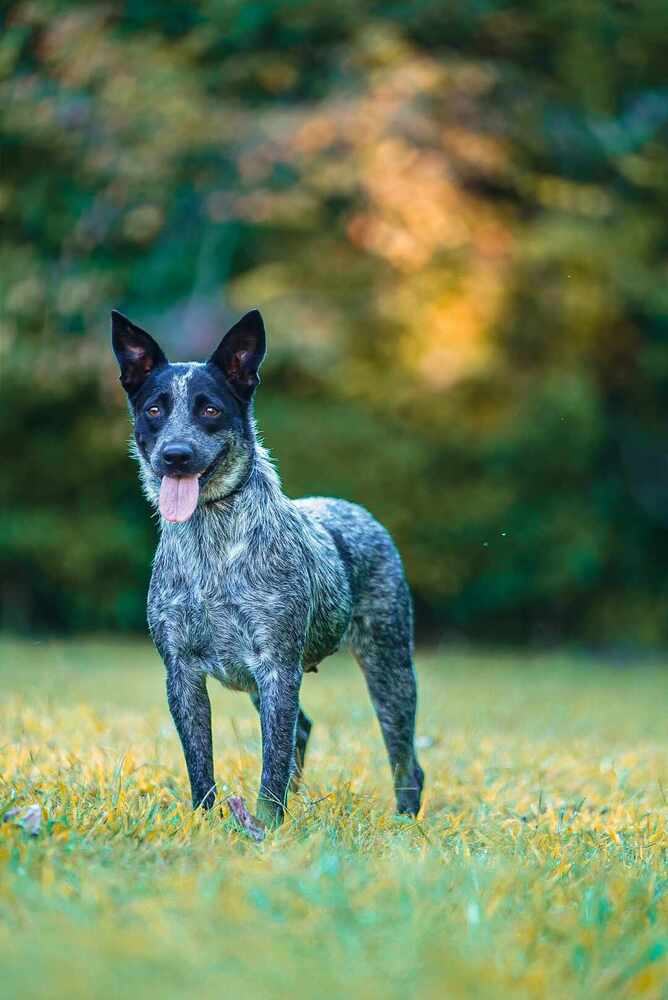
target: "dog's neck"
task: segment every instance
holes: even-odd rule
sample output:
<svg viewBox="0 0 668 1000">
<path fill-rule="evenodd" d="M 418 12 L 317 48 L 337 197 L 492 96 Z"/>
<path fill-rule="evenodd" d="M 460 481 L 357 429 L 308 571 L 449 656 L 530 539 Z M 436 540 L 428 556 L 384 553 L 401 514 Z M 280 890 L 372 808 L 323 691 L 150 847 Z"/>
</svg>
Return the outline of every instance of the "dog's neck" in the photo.
<svg viewBox="0 0 668 1000">
<path fill-rule="evenodd" d="M 268 503 L 272 504 L 287 500 L 282 491 L 279 477 L 266 449 L 256 440 L 248 462 L 237 483 L 226 495 L 205 500 L 198 509 L 205 515 L 209 513 L 229 515 L 235 510 L 248 507 L 249 503 L 256 506 Z"/>
</svg>

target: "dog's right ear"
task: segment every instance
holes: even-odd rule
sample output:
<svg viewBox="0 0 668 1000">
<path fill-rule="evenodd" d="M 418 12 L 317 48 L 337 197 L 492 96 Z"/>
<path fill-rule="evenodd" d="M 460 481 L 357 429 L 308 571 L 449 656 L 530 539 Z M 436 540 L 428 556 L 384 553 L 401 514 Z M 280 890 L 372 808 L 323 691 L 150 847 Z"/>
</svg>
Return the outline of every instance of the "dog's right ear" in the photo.
<svg viewBox="0 0 668 1000">
<path fill-rule="evenodd" d="M 129 396 L 135 395 L 151 372 L 168 364 L 167 359 L 159 346 L 147 332 L 134 324 L 117 310 L 111 312 L 112 324 L 112 339 L 113 349 L 120 367 L 120 381 Z"/>
</svg>

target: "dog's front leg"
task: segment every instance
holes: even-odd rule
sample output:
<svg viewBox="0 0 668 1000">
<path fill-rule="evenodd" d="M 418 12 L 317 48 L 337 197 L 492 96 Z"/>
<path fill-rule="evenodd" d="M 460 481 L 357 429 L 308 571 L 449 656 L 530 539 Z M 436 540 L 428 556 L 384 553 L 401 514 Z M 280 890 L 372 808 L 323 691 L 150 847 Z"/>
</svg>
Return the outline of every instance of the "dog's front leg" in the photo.
<svg viewBox="0 0 668 1000">
<path fill-rule="evenodd" d="M 167 668 L 167 693 L 169 707 L 182 744 L 191 786 L 193 808 L 202 807 L 209 810 L 215 803 L 210 703 L 206 687 L 206 675 L 202 672 L 197 672 L 182 663 L 175 663 Z"/>
<path fill-rule="evenodd" d="M 256 678 L 257 682 L 262 739 L 262 769 L 261 784 L 257 807 L 257 816 L 270 828 L 279 826 L 283 820 L 288 788 L 295 752 L 296 726 L 299 708 L 299 691 L 301 672 L 296 669 L 273 668 Z"/>
</svg>

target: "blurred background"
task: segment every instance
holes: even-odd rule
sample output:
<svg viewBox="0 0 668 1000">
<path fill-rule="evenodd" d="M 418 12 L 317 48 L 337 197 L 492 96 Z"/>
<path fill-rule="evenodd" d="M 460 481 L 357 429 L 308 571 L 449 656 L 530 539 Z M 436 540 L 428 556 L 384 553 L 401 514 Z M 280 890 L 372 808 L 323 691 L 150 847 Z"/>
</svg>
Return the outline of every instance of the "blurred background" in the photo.
<svg viewBox="0 0 668 1000">
<path fill-rule="evenodd" d="M 128 416 L 109 342 L 109 310 L 116 306 L 154 334 L 173 360 L 205 358 L 240 312 L 259 305 L 269 331 L 270 351 L 257 400 L 258 419 L 289 494 L 334 493 L 366 504 L 396 535 L 415 594 L 420 639 L 655 646 L 668 640 L 668 97 L 666 0 L 562 0 L 451 2 L 128 0 L 114 4 L 36 0 L 3 6 L 1 37 L 2 384 L 3 513 L 0 525 L 4 628 L 16 632 L 144 631 L 145 594 L 156 533 L 127 453 Z"/>
</svg>

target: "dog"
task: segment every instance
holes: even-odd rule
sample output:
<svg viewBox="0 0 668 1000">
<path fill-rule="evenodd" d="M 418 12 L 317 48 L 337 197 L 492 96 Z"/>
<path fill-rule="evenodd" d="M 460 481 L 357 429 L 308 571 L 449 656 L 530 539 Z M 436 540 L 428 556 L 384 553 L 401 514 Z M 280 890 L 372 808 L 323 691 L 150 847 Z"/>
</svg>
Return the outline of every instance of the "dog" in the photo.
<svg viewBox="0 0 668 1000">
<path fill-rule="evenodd" d="M 298 787 L 312 724 L 298 703 L 303 673 L 316 670 L 321 660 L 348 644 L 361 666 L 382 732 L 392 772 L 398 813 L 418 814 L 424 778 L 415 750 L 416 681 L 413 663 L 412 601 L 399 554 L 389 534 L 364 508 L 342 500 L 318 497 L 292 500 L 283 493 L 275 469 L 257 437 L 252 402 L 267 344 L 261 314 L 254 309 L 234 324 L 206 363 L 170 364 L 155 339 L 116 310 L 112 314 L 112 340 L 134 427 L 133 447 L 146 497 L 159 510 L 161 532 L 148 593 L 147 614 L 150 633 L 165 665 L 168 704 L 182 744 L 191 787 L 193 808 L 211 809 L 215 800 L 210 706 L 206 678 L 213 677 L 229 688 L 248 693 L 259 713 L 262 739 L 262 770 L 256 814 L 265 827 L 275 828 L 283 821 L 288 789 Z"/>
</svg>

